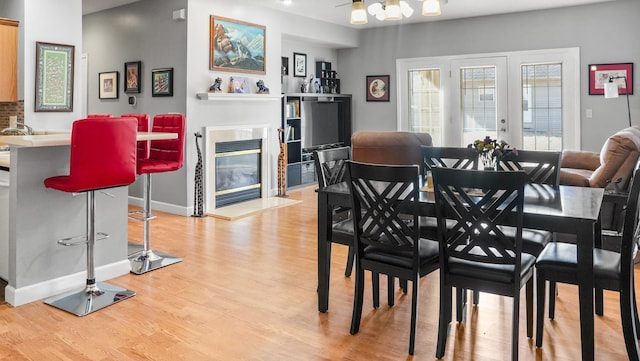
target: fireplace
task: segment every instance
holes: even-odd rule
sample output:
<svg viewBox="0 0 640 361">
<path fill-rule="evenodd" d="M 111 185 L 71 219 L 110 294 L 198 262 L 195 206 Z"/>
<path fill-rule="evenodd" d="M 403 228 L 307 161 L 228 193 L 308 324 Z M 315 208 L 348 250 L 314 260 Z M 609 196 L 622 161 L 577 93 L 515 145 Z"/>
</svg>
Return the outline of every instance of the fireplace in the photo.
<svg viewBox="0 0 640 361">
<path fill-rule="evenodd" d="M 215 144 L 215 174 L 216 178 L 215 193 L 215 204 L 219 207 L 259 198 L 261 197 L 261 157 L 262 139 L 252 139 L 250 140 L 245 140 L 225 142 L 219 142 Z"/>
<path fill-rule="evenodd" d="M 205 162 L 203 172 L 205 176 L 205 187 L 204 192 L 205 212 L 213 212 L 218 208 L 260 198 L 268 198 L 270 173 L 269 166 L 269 142 L 270 128 L 265 125 L 241 125 L 236 127 L 228 126 L 219 126 L 205 127 L 205 137 L 204 148 Z"/>
</svg>

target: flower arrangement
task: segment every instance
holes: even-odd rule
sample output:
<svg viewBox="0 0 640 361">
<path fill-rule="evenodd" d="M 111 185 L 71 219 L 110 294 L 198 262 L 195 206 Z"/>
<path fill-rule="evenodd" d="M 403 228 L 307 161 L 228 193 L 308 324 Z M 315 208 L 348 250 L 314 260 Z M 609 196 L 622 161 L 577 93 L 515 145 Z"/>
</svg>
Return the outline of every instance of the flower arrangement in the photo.
<svg viewBox="0 0 640 361">
<path fill-rule="evenodd" d="M 487 135 L 483 140 L 477 139 L 473 143 L 468 145 L 468 148 L 473 148 L 478 152 L 481 163 L 482 162 L 484 169 L 490 168 L 495 169 L 498 162 L 505 156 L 512 152 L 517 155 L 517 148 L 511 148 L 507 142 L 503 140 L 492 139 Z"/>
</svg>

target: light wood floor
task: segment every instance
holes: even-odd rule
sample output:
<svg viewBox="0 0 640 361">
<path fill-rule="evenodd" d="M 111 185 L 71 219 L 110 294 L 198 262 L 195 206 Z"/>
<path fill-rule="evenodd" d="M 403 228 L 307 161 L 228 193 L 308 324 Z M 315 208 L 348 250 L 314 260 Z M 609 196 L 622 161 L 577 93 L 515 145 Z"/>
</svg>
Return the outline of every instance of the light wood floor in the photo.
<svg viewBox="0 0 640 361">
<path fill-rule="evenodd" d="M 0 360 L 417 360 L 434 360 L 437 334 L 438 288 L 438 272 L 424 278 L 420 284 L 419 323 L 415 356 L 408 357 L 410 298 L 396 291 L 396 306 L 371 309 L 370 284 L 366 285 L 365 309 L 359 334 L 349 335 L 354 280 L 343 276 L 347 248 L 337 245 L 333 247 L 329 312 L 324 314 L 317 312 L 316 283 L 316 196 L 312 187 L 289 192 L 290 197 L 304 202 L 230 222 L 211 217 L 203 218 L 182 217 L 161 213 L 152 224 L 153 248 L 184 257 L 184 262 L 139 276 L 130 274 L 111 280 L 115 284 L 138 291 L 136 297 L 81 318 L 38 302 L 14 308 L 6 304 L 0 305 Z M 452 324 L 445 360 L 509 360 L 511 299 L 482 294 L 479 307 L 468 309 L 467 324 Z M 580 356 L 579 327 L 576 286 L 560 286 L 555 321 L 546 320 L 544 348 L 536 350 L 534 341 L 525 337 L 524 308 L 521 313 L 520 360 L 578 360 Z M 605 317 L 596 317 L 595 360 L 626 360 L 616 293 L 605 293 Z M 130 222 L 130 240 L 140 242 L 142 231 L 138 222 Z M 386 287 L 381 285 L 382 295 L 386 295 Z"/>
</svg>

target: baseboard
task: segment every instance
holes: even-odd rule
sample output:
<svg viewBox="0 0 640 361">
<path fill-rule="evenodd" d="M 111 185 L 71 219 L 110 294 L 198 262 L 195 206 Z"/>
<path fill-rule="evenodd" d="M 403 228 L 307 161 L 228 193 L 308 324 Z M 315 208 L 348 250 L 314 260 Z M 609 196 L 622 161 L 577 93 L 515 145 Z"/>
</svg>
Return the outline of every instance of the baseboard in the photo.
<svg viewBox="0 0 640 361">
<path fill-rule="evenodd" d="M 161 202 L 152 201 L 151 206 L 152 210 L 155 210 L 177 215 L 184 216 L 190 216 L 193 212 L 193 207 L 187 207 L 179 206 L 172 204 Z M 144 207 L 144 200 L 143 198 L 128 196 L 128 204 L 133 206 Z"/>
<path fill-rule="evenodd" d="M 9 285 L 5 287 L 5 300 L 10 304 L 15 307 L 57 295 L 69 291 L 82 288 L 86 283 L 86 271 L 82 271 L 77 273 L 20 288 L 15 288 Z M 96 267 L 95 275 L 97 281 L 102 281 L 112 279 L 126 274 L 130 272 L 130 261 L 126 259 L 121 261 L 98 267 Z"/>
</svg>

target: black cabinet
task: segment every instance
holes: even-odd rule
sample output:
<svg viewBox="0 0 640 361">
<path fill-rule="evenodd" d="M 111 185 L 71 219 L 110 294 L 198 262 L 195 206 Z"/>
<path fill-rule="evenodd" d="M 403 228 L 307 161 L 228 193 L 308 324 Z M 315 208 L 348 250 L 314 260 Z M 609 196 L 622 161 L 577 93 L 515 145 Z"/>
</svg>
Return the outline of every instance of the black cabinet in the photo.
<svg viewBox="0 0 640 361">
<path fill-rule="evenodd" d="M 319 79 L 320 84 L 323 88 L 323 93 L 340 94 L 340 79 L 337 78 L 337 71 L 331 67 L 331 63 L 323 61 L 316 61 L 316 68 L 315 77 Z"/>
<path fill-rule="evenodd" d="M 312 154 L 313 150 L 350 144 L 352 132 L 351 127 L 351 95 L 345 94 L 325 94 L 293 93 L 283 95 L 282 106 L 282 128 L 284 129 L 282 141 L 286 144 L 287 154 L 286 177 L 286 184 L 288 188 L 297 186 L 313 184 L 317 182 Z"/>
</svg>

